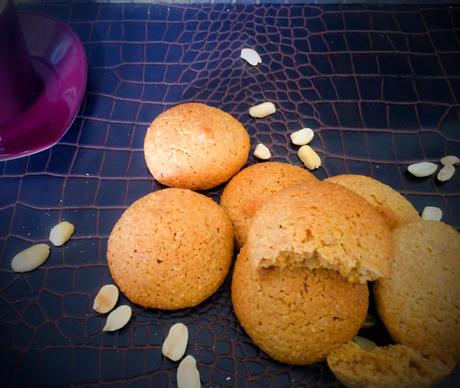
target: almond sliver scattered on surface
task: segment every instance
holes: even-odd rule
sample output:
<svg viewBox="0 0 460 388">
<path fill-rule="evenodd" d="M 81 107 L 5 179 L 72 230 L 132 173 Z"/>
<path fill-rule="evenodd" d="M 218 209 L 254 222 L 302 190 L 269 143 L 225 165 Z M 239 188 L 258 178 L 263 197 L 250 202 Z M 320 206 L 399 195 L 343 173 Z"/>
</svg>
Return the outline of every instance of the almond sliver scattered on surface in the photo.
<svg viewBox="0 0 460 388">
<path fill-rule="evenodd" d="M 196 361 L 194 357 L 188 354 L 180 363 L 177 370 L 177 380 L 178 388 L 201 388 L 200 375 L 196 365 Z"/>
<path fill-rule="evenodd" d="M 439 221 L 442 219 L 443 213 L 441 209 L 437 207 L 430 206 L 426 206 L 423 210 L 421 217 L 425 220 L 435 221 Z"/>
<path fill-rule="evenodd" d="M 40 244 L 36 244 L 20 252 L 14 256 L 11 262 L 11 267 L 13 271 L 18 272 L 28 272 L 34 270 L 45 262 L 49 256 L 50 252 L 50 248 L 47 244 L 41 243 Z"/>
<path fill-rule="evenodd" d="M 259 143 L 256 147 L 253 154 L 256 158 L 263 160 L 267 160 L 271 158 L 271 152 L 269 148 L 263 144 Z"/>
<path fill-rule="evenodd" d="M 321 166 L 321 159 L 320 157 L 313 148 L 308 145 L 304 145 L 300 147 L 298 151 L 298 155 L 299 159 L 303 162 L 306 167 L 311 170 L 318 168 Z"/>
<path fill-rule="evenodd" d="M 314 131 L 310 128 L 304 128 L 300 130 L 292 133 L 291 133 L 290 137 L 293 144 L 298 145 L 300 146 L 305 145 L 311 142 L 314 136 Z"/>
<path fill-rule="evenodd" d="M 115 331 L 120 329 L 124 327 L 128 323 L 130 319 L 132 314 L 132 310 L 130 306 L 126 305 L 122 305 L 117 308 L 110 313 L 107 318 L 106 323 L 102 331 Z"/>
<path fill-rule="evenodd" d="M 455 173 L 456 170 L 454 166 L 452 165 L 446 165 L 441 168 L 437 175 L 437 180 L 441 182 L 445 182 L 451 179 Z"/>
<path fill-rule="evenodd" d="M 118 300 L 119 295 L 119 291 L 117 287 L 113 284 L 109 284 L 102 287 L 99 291 L 94 300 L 93 309 L 99 313 L 103 314 L 108 312 L 112 310 L 116 304 Z"/>
<path fill-rule="evenodd" d="M 257 66 L 258 64 L 262 63 L 262 60 L 260 56 L 254 49 L 248 48 L 244 48 L 241 50 L 240 57 L 243 59 L 251 65 L 253 66 Z"/>
<path fill-rule="evenodd" d="M 447 155 L 440 159 L 440 161 L 443 166 L 454 165 L 458 165 L 460 164 L 460 160 L 457 156 L 451 155 Z"/>
<path fill-rule="evenodd" d="M 251 117 L 256 118 L 263 118 L 272 114 L 276 112 L 276 108 L 274 104 L 271 102 L 263 102 L 263 103 L 253 106 L 249 109 L 249 113 Z"/>
<path fill-rule="evenodd" d="M 49 239 L 51 243 L 55 246 L 61 246 L 67 242 L 75 231 L 75 227 L 67 221 L 64 221 L 54 226 L 52 229 L 51 228 Z"/>
<path fill-rule="evenodd" d="M 162 354 L 173 361 L 177 361 L 182 358 L 185 353 L 187 347 L 188 339 L 188 328 L 184 324 L 180 323 L 176 323 L 171 327 L 165 340 L 162 346 Z"/>
<path fill-rule="evenodd" d="M 354 342 L 362 348 L 366 350 L 369 350 L 375 348 L 377 345 L 372 341 L 366 338 L 360 336 L 356 336 L 353 338 L 353 342 Z"/>
<path fill-rule="evenodd" d="M 427 162 L 421 162 L 413 164 L 412 164 L 408 166 L 408 170 L 413 176 L 420 177 L 427 177 L 431 175 L 436 171 L 438 167 L 435 163 Z"/>
</svg>

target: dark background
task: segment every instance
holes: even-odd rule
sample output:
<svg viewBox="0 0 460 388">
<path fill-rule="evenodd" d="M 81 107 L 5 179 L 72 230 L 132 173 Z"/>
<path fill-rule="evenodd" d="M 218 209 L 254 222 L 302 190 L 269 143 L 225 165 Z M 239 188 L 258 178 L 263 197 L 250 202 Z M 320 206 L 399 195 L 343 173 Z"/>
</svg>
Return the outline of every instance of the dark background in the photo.
<svg viewBox="0 0 460 388">
<path fill-rule="evenodd" d="M 106 319 L 92 311 L 92 300 L 101 286 L 111 282 L 105 255 L 107 237 L 123 210 L 138 198 L 160 187 L 147 171 L 143 156 L 143 139 L 148 125 L 158 113 L 181 101 L 201 101 L 229 111 L 249 129 L 253 149 L 258 141 L 269 146 L 276 160 L 300 164 L 288 134 L 307 125 L 317 132 L 312 144 L 322 157 L 323 166 L 314 173 L 320 178 L 346 172 L 373 176 L 403 193 L 420 212 L 426 204 L 442 208 L 445 222 L 460 228 L 460 174 L 442 185 L 432 177 L 417 180 L 406 173 L 407 164 L 424 160 L 437 161 L 446 154 L 460 155 L 460 10 L 459 6 L 373 5 L 176 5 L 55 3 L 42 1 L 19 5 L 19 10 L 42 12 L 68 22 L 85 44 L 89 65 L 87 95 L 77 119 L 60 143 L 51 149 L 26 158 L 0 163 L 0 386 L 122 385 L 159 387 L 174 383 L 177 364 L 161 357 L 161 345 L 170 325 L 180 320 L 190 328 L 188 352 L 196 357 L 204 386 L 310 387 L 339 385 L 324 364 L 293 368 L 270 360 L 251 344 L 233 316 L 229 292 L 230 276 L 218 293 L 198 307 L 171 313 L 134 307 L 133 320 L 119 333 L 100 333 Z M 50 228 L 63 218 L 76 225 L 75 235 L 63 248 L 52 248 L 51 256 L 41 268 L 26 274 L 15 274 L 9 269 L 12 256 L 32 243 L 47 241 Z M 247 108 L 263 100 L 273 100 L 279 108 L 277 113 L 263 120 L 250 119 Z M 264 62 L 254 69 L 238 58 L 242 47 L 256 47 Z M 389 341 L 381 325 L 363 334 L 383 344 Z M 206 193 L 217 197 L 221 187 Z"/>
</svg>

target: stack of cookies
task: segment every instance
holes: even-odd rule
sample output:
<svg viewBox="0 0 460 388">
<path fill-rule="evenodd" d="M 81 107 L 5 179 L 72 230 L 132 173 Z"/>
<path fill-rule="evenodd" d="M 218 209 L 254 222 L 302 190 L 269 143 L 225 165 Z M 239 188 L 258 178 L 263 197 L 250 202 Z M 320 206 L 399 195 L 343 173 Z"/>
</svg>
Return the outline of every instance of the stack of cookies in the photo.
<svg viewBox="0 0 460 388">
<path fill-rule="evenodd" d="M 242 326 L 255 343 L 271 357 L 285 363 L 303 365 L 325 360 L 341 382 L 350 387 L 397 387 L 430 386 L 448 375 L 460 357 L 460 237 L 457 231 L 442 222 L 422 220 L 413 206 L 402 196 L 390 187 L 369 177 L 349 174 L 332 177 L 321 182 L 305 178 L 306 171 L 299 172 L 296 180 L 284 171 L 288 169 L 294 174 L 294 167 L 286 164 L 268 162 L 244 169 L 230 181 L 222 194 L 221 203 L 232 219 L 237 242 L 242 247 L 233 273 L 232 296 L 234 310 Z M 352 341 L 364 323 L 368 307 L 368 283 L 373 286 L 378 312 L 391 335 L 398 344 L 385 347 L 364 348 Z"/>
<path fill-rule="evenodd" d="M 147 133 L 144 146 L 146 163 L 155 179 L 170 188 L 151 193 L 133 203 L 123 214 L 115 226 L 108 241 L 107 260 L 113 278 L 122 292 L 134 303 L 145 307 L 171 310 L 194 306 L 204 301 L 220 287 L 227 275 L 233 255 L 233 230 L 231 221 L 224 210 L 211 199 L 192 190 L 203 190 L 215 187 L 231 178 L 247 162 L 250 146 L 249 135 L 241 123 L 230 115 L 216 108 L 197 103 L 188 103 L 176 106 L 159 115 L 152 123 Z"/>
<path fill-rule="evenodd" d="M 333 177 L 320 181 L 305 169 L 285 163 L 267 162 L 254 165 L 239 171 L 247 161 L 250 145 L 248 132 L 236 119 L 221 110 L 201 104 L 189 103 L 169 109 L 156 118 L 147 132 L 145 143 L 145 158 L 152 175 L 161 183 L 171 188 L 149 194 L 128 208 L 116 225 L 109 239 L 107 257 L 112 276 L 122 292 L 133 302 L 146 307 L 165 309 L 177 309 L 197 305 L 214 293 L 225 279 L 231 264 L 234 240 L 240 251 L 235 264 L 232 282 L 232 302 L 237 317 L 249 337 L 270 357 L 283 363 L 304 365 L 326 360 L 331 369 L 344 384 L 351 387 L 388 386 L 429 386 L 448 374 L 460 358 L 460 237 L 456 230 L 438 221 L 423 221 L 413 206 L 401 195 L 390 187 L 369 177 L 348 174 Z M 366 319 L 371 285 L 380 317 L 398 346 L 364 348 L 353 341 Z M 209 189 L 229 180 L 218 205 L 204 195 L 191 191 Z"/>
</svg>

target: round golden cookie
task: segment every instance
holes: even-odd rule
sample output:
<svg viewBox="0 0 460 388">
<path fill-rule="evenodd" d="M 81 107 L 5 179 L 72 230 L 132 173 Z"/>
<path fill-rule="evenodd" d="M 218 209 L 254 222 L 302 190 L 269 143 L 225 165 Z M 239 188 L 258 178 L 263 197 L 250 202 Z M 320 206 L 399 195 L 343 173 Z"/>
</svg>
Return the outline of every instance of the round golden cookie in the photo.
<svg viewBox="0 0 460 388">
<path fill-rule="evenodd" d="M 454 365 L 451 363 L 447 365 L 435 357 L 424 357 L 414 350 L 404 345 L 392 345 L 365 350 L 353 342 L 349 342 L 336 349 L 328 355 L 327 360 L 328 365 L 338 379 L 348 388 L 403 388 L 424 387 L 428 388 L 439 382 L 450 373 Z"/>
<path fill-rule="evenodd" d="M 231 219 L 233 224 L 236 241 L 240 247 L 246 242 L 249 225 L 255 213 L 268 197 L 281 190 L 292 185 L 317 181 L 313 174 L 302 168 L 287 163 L 275 162 L 266 162 L 253 165 L 242 170 L 232 178 L 225 188 L 221 196 L 220 204 L 227 212 Z"/>
<path fill-rule="evenodd" d="M 391 233 L 382 216 L 360 196 L 337 184 L 326 182 L 313 182 L 306 185 L 292 186 L 273 195 L 256 213 L 250 226 L 248 236 L 248 253 L 251 260 L 256 267 L 285 266 L 304 266 L 308 268 L 324 268 L 338 271 L 350 281 L 364 282 L 388 275 L 393 253 Z"/>
<path fill-rule="evenodd" d="M 147 195 L 132 204 L 123 214 L 113 229 L 108 242 L 107 259 L 111 274 L 120 291 L 134 303 L 147 307 L 171 310 L 197 305 L 215 292 L 225 279 L 232 259 L 233 233 L 231 222 L 223 209 L 208 197 L 185 189 L 164 189 Z"/>
<path fill-rule="evenodd" d="M 409 201 L 398 192 L 389 186 L 377 180 L 366 176 L 350 174 L 344 174 L 324 179 L 326 181 L 338 184 L 348 189 L 353 191 L 361 196 L 379 211 L 385 219 L 391 229 L 395 228 L 405 223 L 420 219 L 417 211 Z"/>
<path fill-rule="evenodd" d="M 379 280 L 374 288 L 378 312 L 387 329 L 396 342 L 409 346 L 423 354 L 435 356 L 442 359 L 453 358 L 458 362 L 460 358 L 460 234 L 451 227 L 441 222 L 421 220 L 405 224 L 394 230 L 395 255 L 388 278 Z"/>
<path fill-rule="evenodd" d="M 298 365 L 305 365 L 324 360 L 331 350 L 353 338 L 363 324 L 368 309 L 368 289 L 366 284 L 348 282 L 336 272 L 319 269 L 311 271 L 303 268 L 268 269 L 259 270 L 250 264 L 245 246 L 241 250 L 235 265 L 232 281 L 232 300 L 235 313 L 241 325 L 253 342 L 272 358 L 283 363 Z"/>
<path fill-rule="evenodd" d="M 144 143 L 144 152 L 147 165 L 155 179 L 166 186 L 199 190 L 212 188 L 230 179 L 247 161 L 250 148 L 250 139 L 248 133 L 241 123 L 229 114 L 219 109 L 200 103 L 184 103 L 171 108 L 160 114 L 152 123 L 147 132 Z"/>
</svg>

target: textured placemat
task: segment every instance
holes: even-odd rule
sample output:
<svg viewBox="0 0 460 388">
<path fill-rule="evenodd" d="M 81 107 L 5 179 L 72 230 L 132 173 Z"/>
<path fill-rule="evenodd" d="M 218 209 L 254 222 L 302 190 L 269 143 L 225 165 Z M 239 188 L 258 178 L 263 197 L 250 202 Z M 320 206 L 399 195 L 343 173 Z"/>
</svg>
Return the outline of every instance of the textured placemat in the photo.
<svg viewBox="0 0 460 388">
<path fill-rule="evenodd" d="M 46 4 L 53 3 L 65 3 L 69 4 L 88 3 L 111 3 L 126 4 L 130 3 L 141 4 L 202 4 L 265 4 L 348 4 L 418 4 L 416 5 L 430 4 L 439 6 L 441 4 L 458 4 L 460 0 L 13 0 L 17 3 L 42 3 Z"/>
<path fill-rule="evenodd" d="M 271 361 L 253 346 L 236 321 L 232 311 L 229 294 L 229 278 L 217 294 L 197 308 L 171 313 L 134 308 L 134 318 L 124 330 L 112 334 L 100 333 L 105 319 L 91 311 L 92 301 L 100 286 L 111 281 L 105 255 L 107 237 L 122 211 L 136 199 L 160 187 L 149 175 L 143 157 L 143 139 L 147 126 L 158 113 L 181 101 L 203 101 L 232 113 L 249 128 L 253 148 L 257 141 L 269 145 L 275 159 L 300 164 L 288 133 L 309 125 L 317 132 L 313 145 L 321 155 L 325 166 L 314 173 L 320 178 L 344 172 L 372 175 L 405 194 L 420 211 L 427 204 L 442 207 L 445 221 L 460 228 L 460 174 L 440 185 L 434 178 L 414 179 L 405 172 L 407 164 L 421 160 L 436 161 L 446 154 L 460 154 L 460 7 L 375 6 L 310 6 L 174 5 L 28 4 L 19 8 L 47 13 L 70 23 L 85 44 L 89 61 L 88 93 L 79 116 L 63 140 L 50 150 L 26 158 L 0 163 L 0 386 L 45 386 L 98 384 L 160 387 L 175 383 L 176 364 L 161 357 L 160 346 L 170 324 L 180 320 L 190 326 L 190 353 L 197 358 L 204 386 L 273 386 L 333 386 L 337 383 L 324 364 L 293 368 Z M 63 218 L 76 224 L 75 237 L 62 248 L 53 248 L 50 258 L 40 269 L 19 276 L 8 268 L 13 255 L 33 242 L 46 242 L 50 228 Z M 272 117 L 256 121 L 247 115 L 248 107 L 262 100 L 274 100 L 280 108 Z M 253 69 L 238 57 L 241 47 L 254 47 L 262 54 L 263 64 Z M 366 334 L 381 343 L 387 340 L 381 325 Z M 215 198 L 221 189 L 208 192 Z"/>
</svg>

